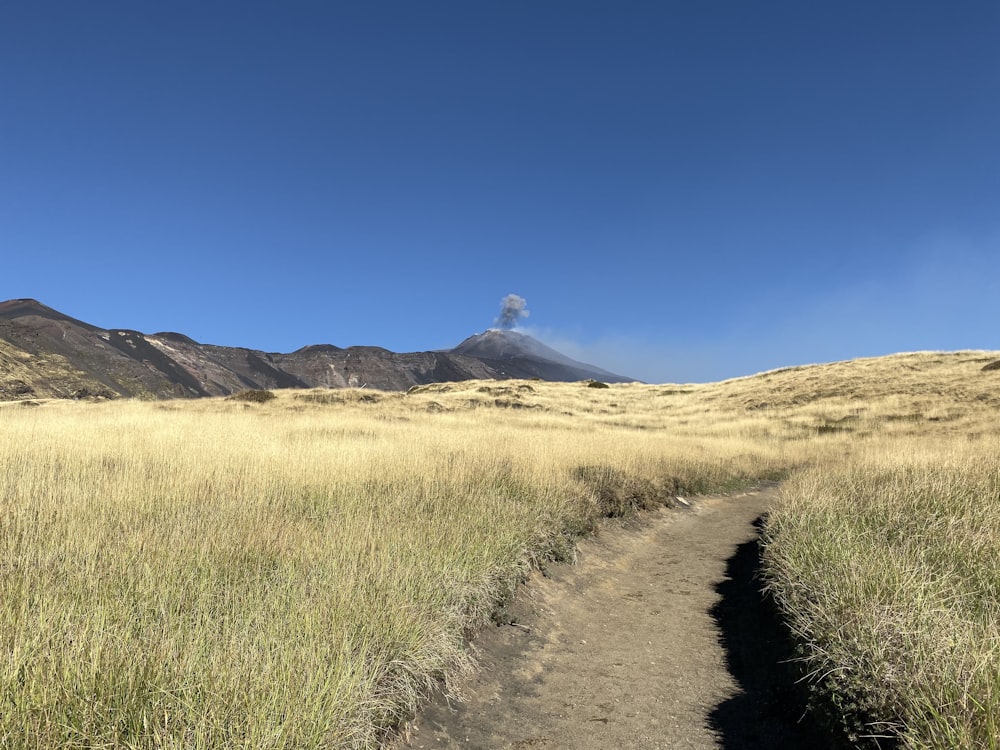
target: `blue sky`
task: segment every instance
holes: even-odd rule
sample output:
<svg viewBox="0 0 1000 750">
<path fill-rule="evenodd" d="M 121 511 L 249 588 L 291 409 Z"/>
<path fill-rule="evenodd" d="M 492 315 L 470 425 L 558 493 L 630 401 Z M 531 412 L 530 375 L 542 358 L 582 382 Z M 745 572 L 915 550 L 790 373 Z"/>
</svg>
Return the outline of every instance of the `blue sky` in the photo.
<svg viewBox="0 0 1000 750">
<path fill-rule="evenodd" d="M 370 344 L 405 352 L 449 347 L 491 325 L 504 295 L 516 292 L 529 302 L 525 329 L 572 356 L 654 383 L 716 380 L 783 366 L 924 349 L 1000 348 L 1000 4 L 993 2 L 518 2 L 53 2 L 0 5 L 0 299 L 31 297 L 98 326 L 181 331 L 203 342 L 284 351 L 315 343 Z"/>
</svg>

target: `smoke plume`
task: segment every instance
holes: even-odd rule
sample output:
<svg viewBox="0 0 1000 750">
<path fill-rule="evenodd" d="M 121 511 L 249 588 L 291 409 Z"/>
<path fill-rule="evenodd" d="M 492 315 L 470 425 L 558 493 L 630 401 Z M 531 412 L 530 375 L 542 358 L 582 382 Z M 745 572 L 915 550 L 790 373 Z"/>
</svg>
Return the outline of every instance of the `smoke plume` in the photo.
<svg viewBox="0 0 1000 750">
<path fill-rule="evenodd" d="M 501 310 L 495 321 L 496 326 L 503 329 L 509 329 L 515 327 L 520 320 L 529 317 L 530 313 L 525 299 L 517 294 L 508 294 L 501 301 Z"/>
</svg>

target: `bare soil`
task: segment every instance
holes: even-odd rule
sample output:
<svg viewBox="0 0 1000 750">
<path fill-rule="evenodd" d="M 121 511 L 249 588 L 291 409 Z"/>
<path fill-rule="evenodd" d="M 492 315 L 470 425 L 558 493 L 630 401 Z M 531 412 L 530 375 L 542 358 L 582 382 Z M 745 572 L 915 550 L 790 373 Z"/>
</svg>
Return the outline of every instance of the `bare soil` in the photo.
<svg viewBox="0 0 1000 750">
<path fill-rule="evenodd" d="M 774 487 L 738 496 L 696 499 L 689 510 L 660 510 L 622 526 L 609 525 L 581 544 L 576 565 L 556 565 L 529 581 L 508 613 L 510 623 L 484 631 L 474 644 L 482 668 L 461 688 L 462 700 L 440 696 L 402 733 L 399 748 L 525 749 L 782 748 L 820 748 L 831 744 L 805 716 L 799 692 L 792 683 L 788 648 L 775 615 L 761 595 L 756 578 L 758 523 L 773 498 Z"/>
</svg>

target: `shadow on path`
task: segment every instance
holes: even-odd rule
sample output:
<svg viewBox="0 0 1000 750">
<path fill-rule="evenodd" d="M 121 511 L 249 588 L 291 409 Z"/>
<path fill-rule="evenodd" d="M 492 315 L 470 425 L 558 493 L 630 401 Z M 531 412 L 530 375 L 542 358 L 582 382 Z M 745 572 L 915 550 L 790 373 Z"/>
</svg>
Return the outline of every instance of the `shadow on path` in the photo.
<svg viewBox="0 0 1000 750">
<path fill-rule="evenodd" d="M 792 648 L 773 603 L 762 594 L 757 574 L 760 564 L 760 551 L 757 538 L 740 545 L 735 553 L 727 562 L 726 579 L 715 587 L 722 599 L 709 611 L 718 626 L 728 668 L 741 691 L 716 706 L 710 714 L 711 725 L 720 735 L 724 750 L 747 750 L 785 748 L 834 748 L 833 742 L 806 713 L 804 687 L 796 684 L 794 666 L 787 662 L 793 657 Z M 762 516 L 754 524 L 759 529 L 763 526 Z"/>
</svg>

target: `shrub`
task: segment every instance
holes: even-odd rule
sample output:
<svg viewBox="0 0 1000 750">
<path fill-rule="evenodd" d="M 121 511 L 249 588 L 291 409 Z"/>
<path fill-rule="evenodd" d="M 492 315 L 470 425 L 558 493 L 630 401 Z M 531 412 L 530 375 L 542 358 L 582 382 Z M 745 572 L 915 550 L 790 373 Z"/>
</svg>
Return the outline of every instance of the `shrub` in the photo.
<svg viewBox="0 0 1000 750">
<path fill-rule="evenodd" d="M 276 396 L 271 390 L 257 389 L 248 389 L 230 395 L 227 400 L 255 403 L 266 403 L 276 398 Z"/>
</svg>

